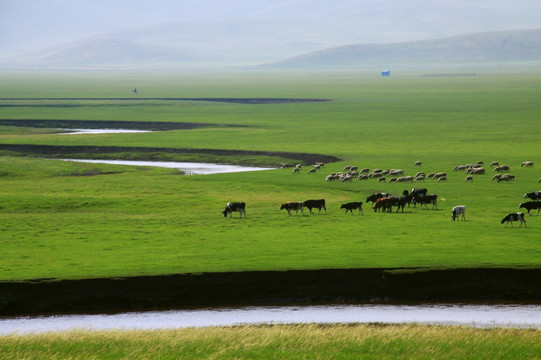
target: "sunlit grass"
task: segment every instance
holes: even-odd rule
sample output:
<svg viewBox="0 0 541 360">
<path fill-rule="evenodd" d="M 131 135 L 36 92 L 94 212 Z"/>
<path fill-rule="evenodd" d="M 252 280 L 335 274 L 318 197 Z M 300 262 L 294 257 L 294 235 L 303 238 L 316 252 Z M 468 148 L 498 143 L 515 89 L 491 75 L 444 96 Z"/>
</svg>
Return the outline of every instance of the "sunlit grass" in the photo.
<svg viewBox="0 0 541 360">
<path fill-rule="evenodd" d="M 541 352 L 541 334 L 539 330 L 497 328 L 493 329 L 478 329 L 467 327 L 452 327 L 413 325 L 352 324 L 348 325 L 273 325 L 195 328 L 172 330 L 140 331 L 78 331 L 17 336 L 19 335 L 0 336 L 0 359 L 42 359 L 46 358 L 65 359 L 71 358 L 98 359 L 242 359 L 356 359 L 363 358 L 386 359 L 536 359 Z"/>
</svg>

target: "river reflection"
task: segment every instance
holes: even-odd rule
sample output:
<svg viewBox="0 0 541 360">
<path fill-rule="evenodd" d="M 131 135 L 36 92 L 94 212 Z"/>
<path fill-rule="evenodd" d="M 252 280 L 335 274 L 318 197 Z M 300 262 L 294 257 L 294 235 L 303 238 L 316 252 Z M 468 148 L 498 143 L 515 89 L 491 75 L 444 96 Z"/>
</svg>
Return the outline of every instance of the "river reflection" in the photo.
<svg viewBox="0 0 541 360">
<path fill-rule="evenodd" d="M 57 135 L 67 135 L 90 134 L 108 134 L 129 133 L 141 133 L 150 132 L 150 130 L 141 130 L 121 129 L 58 129 L 64 131 Z"/>
<path fill-rule="evenodd" d="M 76 159 L 62 159 L 65 161 L 71 161 L 93 163 L 100 163 L 121 165 L 144 166 L 148 166 L 170 168 L 177 169 L 188 175 L 199 175 L 238 172 L 270 170 L 275 168 L 267 168 L 231 165 L 224 165 L 208 163 L 169 162 L 153 161 L 139 161 L 117 160 L 98 160 Z"/>
<path fill-rule="evenodd" d="M 124 313 L 108 315 L 72 315 L 37 317 L 23 317 L 7 319 L 0 319 L 0 334 L 23 333 L 37 333 L 80 329 L 93 330 L 105 330 L 120 329 L 124 330 L 167 329 L 193 327 L 226 326 L 250 324 L 292 324 L 315 323 L 383 323 L 387 324 L 412 323 L 439 325 L 460 325 L 478 327 L 508 327 L 541 329 L 541 305 L 431 305 L 409 306 L 385 305 L 342 305 L 336 306 L 261 307 L 204 309 Z"/>
</svg>

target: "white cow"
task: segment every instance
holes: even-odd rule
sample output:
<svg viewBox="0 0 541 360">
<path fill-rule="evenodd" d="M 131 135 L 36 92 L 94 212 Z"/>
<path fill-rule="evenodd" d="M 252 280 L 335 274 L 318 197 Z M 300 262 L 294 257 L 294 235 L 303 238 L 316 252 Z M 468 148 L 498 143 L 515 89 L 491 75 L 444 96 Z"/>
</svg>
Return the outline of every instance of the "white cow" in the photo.
<svg viewBox="0 0 541 360">
<path fill-rule="evenodd" d="M 462 215 L 462 220 L 465 220 L 465 215 L 466 207 L 463 205 L 459 205 L 461 206 L 456 206 L 452 208 L 452 221 L 454 221 L 458 219 L 459 215 Z"/>
</svg>

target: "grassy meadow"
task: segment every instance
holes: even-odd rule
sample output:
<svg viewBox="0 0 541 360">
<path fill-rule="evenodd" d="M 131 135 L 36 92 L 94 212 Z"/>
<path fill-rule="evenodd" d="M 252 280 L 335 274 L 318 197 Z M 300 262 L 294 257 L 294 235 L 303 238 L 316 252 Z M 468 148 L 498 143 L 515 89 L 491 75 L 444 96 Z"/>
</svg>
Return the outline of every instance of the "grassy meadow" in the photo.
<svg viewBox="0 0 541 360">
<path fill-rule="evenodd" d="M 42 278 L 77 278 L 227 271 L 383 267 L 459 268 L 464 267 L 536 267 L 541 265 L 541 216 L 527 216 L 528 228 L 505 228 L 499 222 L 507 212 L 516 212 L 525 192 L 541 190 L 541 145 L 538 128 L 541 115 L 541 71 L 492 70 L 470 77 L 426 77 L 419 71 L 382 78 L 376 73 L 244 72 L 217 73 L 149 72 L 0 72 L 0 119 L 56 119 L 195 122 L 242 125 L 246 127 L 208 127 L 199 129 L 130 134 L 59 135 L 52 129 L 32 129 L 0 126 L 0 144 L 123 146 L 278 151 L 329 154 L 343 160 L 326 166 L 315 174 L 307 174 L 308 165 L 297 175 L 286 169 L 247 173 L 183 176 L 177 170 L 64 162 L 24 156 L 6 151 L 0 153 L 0 280 L 20 280 Z M 339 204 L 352 201 L 364 201 L 372 192 L 385 191 L 397 195 L 413 187 L 425 187 L 438 197 L 438 210 L 406 208 L 405 213 L 375 214 L 365 203 L 364 215 L 344 215 Z M 378 183 L 374 180 L 343 183 L 323 181 L 328 173 L 340 171 L 348 164 L 371 168 L 401 168 L 409 176 L 418 171 L 448 173 L 448 182 L 428 181 L 415 184 Z M 241 97 L 316 98 L 333 100 L 328 102 L 248 105 L 210 102 L 153 100 L 52 100 L 66 97 L 80 98 Z M 328 215 L 289 216 L 278 208 L 282 202 L 312 199 L 326 198 Z M 452 171 L 453 166 L 484 161 L 487 175 L 477 175 L 472 183 L 464 183 L 465 173 Z M 517 181 L 499 184 L 492 179 L 491 160 L 509 165 Z M 248 219 L 224 218 L 221 211 L 228 201 L 246 201 Z M 467 205 L 466 222 L 450 222 L 450 210 L 455 205 Z M 254 158 L 248 162 L 268 163 L 277 159 Z M 522 161 L 534 160 L 534 168 L 521 168 Z M 247 159 L 233 157 L 219 160 L 241 163 Z M 129 91 L 135 86 L 141 91 L 136 96 Z M 209 156 L 200 156 L 201 161 L 217 160 Z M 412 164 L 419 159 L 423 164 L 420 169 Z"/>
<path fill-rule="evenodd" d="M 0 359 L 41 359 L 45 358 L 66 359 L 81 358 L 90 359 L 140 359 L 310 359 L 511 359 L 537 359 L 541 350 L 541 331 L 526 329 L 477 329 L 465 327 L 455 327 L 408 325 L 353 324 L 349 325 L 274 325 L 201 328 L 149 331 L 82 331 L 0 337 Z"/>
</svg>

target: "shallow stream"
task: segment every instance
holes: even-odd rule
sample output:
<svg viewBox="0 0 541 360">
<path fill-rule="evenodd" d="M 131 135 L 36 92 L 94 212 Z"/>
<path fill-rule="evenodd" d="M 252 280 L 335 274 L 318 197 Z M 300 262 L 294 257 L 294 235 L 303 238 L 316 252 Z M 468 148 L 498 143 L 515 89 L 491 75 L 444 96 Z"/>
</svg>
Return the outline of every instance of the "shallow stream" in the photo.
<svg viewBox="0 0 541 360">
<path fill-rule="evenodd" d="M 0 318 L 0 335 L 15 333 L 22 334 L 81 329 L 92 330 L 109 330 L 116 329 L 129 330 L 168 329 L 194 327 L 227 326 L 250 324 L 291 324 L 314 323 L 383 323 L 387 324 L 412 323 L 439 325 L 460 325 L 476 327 L 508 327 L 541 329 L 541 305 L 440 305 L 345 305 L 269 307 L 224 308 L 122 313 L 118 314 L 74 315 L 35 317 Z"/>
<path fill-rule="evenodd" d="M 117 160 L 97 160 L 75 159 L 64 159 L 64 161 L 71 161 L 93 163 L 100 163 L 121 165 L 144 166 L 149 166 L 169 168 L 177 169 L 188 175 L 199 175 L 238 172 L 270 170 L 274 168 L 267 168 L 231 165 L 224 165 L 209 163 L 170 162 L 152 161 L 139 161 Z"/>
<path fill-rule="evenodd" d="M 68 135 L 89 134 L 107 134 L 130 133 L 140 133 L 151 132 L 148 130 L 140 130 L 120 129 L 60 129 L 66 132 L 59 133 L 58 135 Z"/>
</svg>

